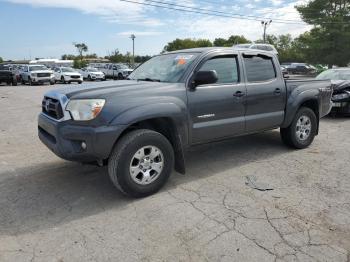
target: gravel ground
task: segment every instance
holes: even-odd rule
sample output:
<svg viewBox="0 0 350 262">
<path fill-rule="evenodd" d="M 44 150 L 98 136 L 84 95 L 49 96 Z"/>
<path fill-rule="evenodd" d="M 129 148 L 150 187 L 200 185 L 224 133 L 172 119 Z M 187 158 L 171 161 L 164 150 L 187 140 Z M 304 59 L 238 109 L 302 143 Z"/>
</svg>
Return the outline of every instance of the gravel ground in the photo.
<svg viewBox="0 0 350 262">
<path fill-rule="evenodd" d="M 290 150 L 281 143 L 278 130 L 194 148 L 187 156 L 187 174 L 183 176 L 174 172 L 165 188 L 155 195 L 144 199 L 129 199 L 118 193 L 109 181 L 106 168 L 82 165 L 61 160 L 50 152 L 38 139 L 36 121 L 43 93 L 54 87 L 44 86 L 22 86 L 14 87 L 0 86 L 0 261 L 190 261 L 350 261 L 350 120 L 344 117 L 326 118 L 321 121 L 320 134 L 310 148 L 300 151 Z M 246 177 L 252 175 L 275 190 L 262 192 L 245 185 Z"/>
</svg>

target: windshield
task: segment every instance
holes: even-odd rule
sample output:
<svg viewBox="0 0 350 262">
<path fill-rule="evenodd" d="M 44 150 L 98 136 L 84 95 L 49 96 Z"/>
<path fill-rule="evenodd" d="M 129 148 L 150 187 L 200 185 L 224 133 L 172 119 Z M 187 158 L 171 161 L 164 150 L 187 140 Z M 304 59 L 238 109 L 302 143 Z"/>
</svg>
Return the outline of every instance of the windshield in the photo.
<svg viewBox="0 0 350 262">
<path fill-rule="evenodd" d="M 121 69 L 129 69 L 128 66 L 124 65 L 119 65 Z"/>
<path fill-rule="evenodd" d="M 183 75 L 185 71 L 198 55 L 198 53 L 176 53 L 172 54 L 167 54 L 154 57 L 141 65 L 131 73 L 128 79 L 135 80 L 166 82 L 174 83 L 178 82 Z"/>
<path fill-rule="evenodd" d="M 63 67 L 62 69 L 61 67 L 61 71 L 64 72 L 77 72 L 72 68 Z"/>
<path fill-rule="evenodd" d="M 44 66 L 30 66 L 29 69 L 29 71 L 37 71 L 42 70 L 46 70 L 48 69 Z"/>
<path fill-rule="evenodd" d="M 93 68 L 89 68 L 89 70 L 88 68 L 89 72 L 99 72 L 97 69 Z"/>
<path fill-rule="evenodd" d="M 328 70 L 322 73 L 316 77 L 316 79 L 321 80 L 350 80 L 350 69 L 348 70 Z"/>
</svg>

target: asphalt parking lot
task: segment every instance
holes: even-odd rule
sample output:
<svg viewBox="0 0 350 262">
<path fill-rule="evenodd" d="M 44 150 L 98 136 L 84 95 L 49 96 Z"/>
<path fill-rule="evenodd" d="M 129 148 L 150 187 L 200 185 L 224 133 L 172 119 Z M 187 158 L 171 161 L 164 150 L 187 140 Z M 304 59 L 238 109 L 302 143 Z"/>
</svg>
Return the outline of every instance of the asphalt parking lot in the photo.
<svg viewBox="0 0 350 262">
<path fill-rule="evenodd" d="M 61 160 L 40 143 L 37 137 L 36 119 L 39 112 L 43 93 L 60 85 L 50 86 L 0 86 L 0 261 L 206 261 L 350 261 L 350 119 L 344 117 L 326 118 L 321 121 L 320 134 L 310 148 L 300 151 L 290 150 L 281 143 L 278 130 L 209 145 L 200 146 L 192 150 L 187 157 L 187 174 L 183 176 L 174 172 L 165 188 L 155 195 L 144 199 L 129 199 L 117 192 L 109 181 L 106 168 L 82 165 Z M 255 176 L 257 181 L 272 187 L 272 191 L 259 191 L 246 185 L 246 176 Z"/>
</svg>

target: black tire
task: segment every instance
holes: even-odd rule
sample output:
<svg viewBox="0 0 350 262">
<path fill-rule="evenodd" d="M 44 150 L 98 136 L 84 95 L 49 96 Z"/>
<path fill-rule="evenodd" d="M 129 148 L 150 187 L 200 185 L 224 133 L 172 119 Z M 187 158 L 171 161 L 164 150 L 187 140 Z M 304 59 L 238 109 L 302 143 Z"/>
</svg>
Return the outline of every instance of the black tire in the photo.
<svg viewBox="0 0 350 262">
<path fill-rule="evenodd" d="M 17 86 L 18 84 L 17 80 L 13 80 L 12 82 L 12 86 Z"/>
<path fill-rule="evenodd" d="M 89 76 L 88 74 L 88 80 L 91 81 L 92 81 L 90 74 Z"/>
<path fill-rule="evenodd" d="M 138 198 L 141 197 L 145 197 L 155 193 L 166 183 L 174 167 L 174 151 L 169 141 L 161 134 L 157 132 L 145 129 L 141 129 L 139 130 L 132 131 L 121 138 L 114 148 L 108 162 L 108 172 L 111 180 L 116 187 L 123 193 L 129 196 Z M 130 164 L 135 154 L 142 148 L 149 146 L 155 146 L 163 153 L 163 169 L 154 181 L 146 185 L 142 185 L 135 182 L 130 175 Z"/>
<path fill-rule="evenodd" d="M 30 77 L 28 77 L 28 82 L 30 86 L 33 86 L 34 83 L 32 81 Z"/>
<path fill-rule="evenodd" d="M 66 82 L 64 76 L 61 76 L 61 82 L 64 84 L 68 83 Z"/>
<path fill-rule="evenodd" d="M 82 81 L 79 81 L 78 84 L 82 84 Z"/>
<path fill-rule="evenodd" d="M 120 72 L 118 75 L 118 80 L 123 80 L 124 78 L 122 74 Z"/>
<path fill-rule="evenodd" d="M 55 84 L 55 80 L 51 80 L 53 81 L 50 81 L 50 85 L 54 85 Z"/>
<path fill-rule="evenodd" d="M 280 132 L 282 141 L 288 146 L 294 148 L 299 149 L 303 149 L 309 147 L 312 143 L 316 135 L 318 122 L 317 124 L 317 118 L 315 113 L 312 109 L 305 107 L 301 107 L 296 114 L 290 126 L 286 128 L 281 128 Z M 311 128 L 311 129 L 307 138 L 303 140 L 300 136 L 299 138 L 297 134 L 298 129 L 297 125 L 298 121 L 304 116 L 306 117 L 310 120 Z"/>
</svg>

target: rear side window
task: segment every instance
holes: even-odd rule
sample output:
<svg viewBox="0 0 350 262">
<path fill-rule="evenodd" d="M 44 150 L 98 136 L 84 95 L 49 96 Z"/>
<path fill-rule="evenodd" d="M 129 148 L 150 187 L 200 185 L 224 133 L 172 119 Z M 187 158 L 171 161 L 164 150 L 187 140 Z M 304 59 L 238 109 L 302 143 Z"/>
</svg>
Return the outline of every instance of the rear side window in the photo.
<svg viewBox="0 0 350 262">
<path fill-rule="evenodd" d="M 232 56 L 224 56 L 222 57 L 215 57 L 205 62 L 202 66 L 199 71 L 208 71 L 215 70 L 218 76 L 218 79 L 217 84 L 233 83 L 237 83 L 239 81 L 238 74 L 237 62 L 236 57 Z"/>
<path fill-rule="evenodd" d="M 255 82 L 268 81 L 276 78 L 276 71 L 273 63 L 272 58 L 259 56 L 244 56 L 244 60 L 248 82 Z"/>
</svg>

